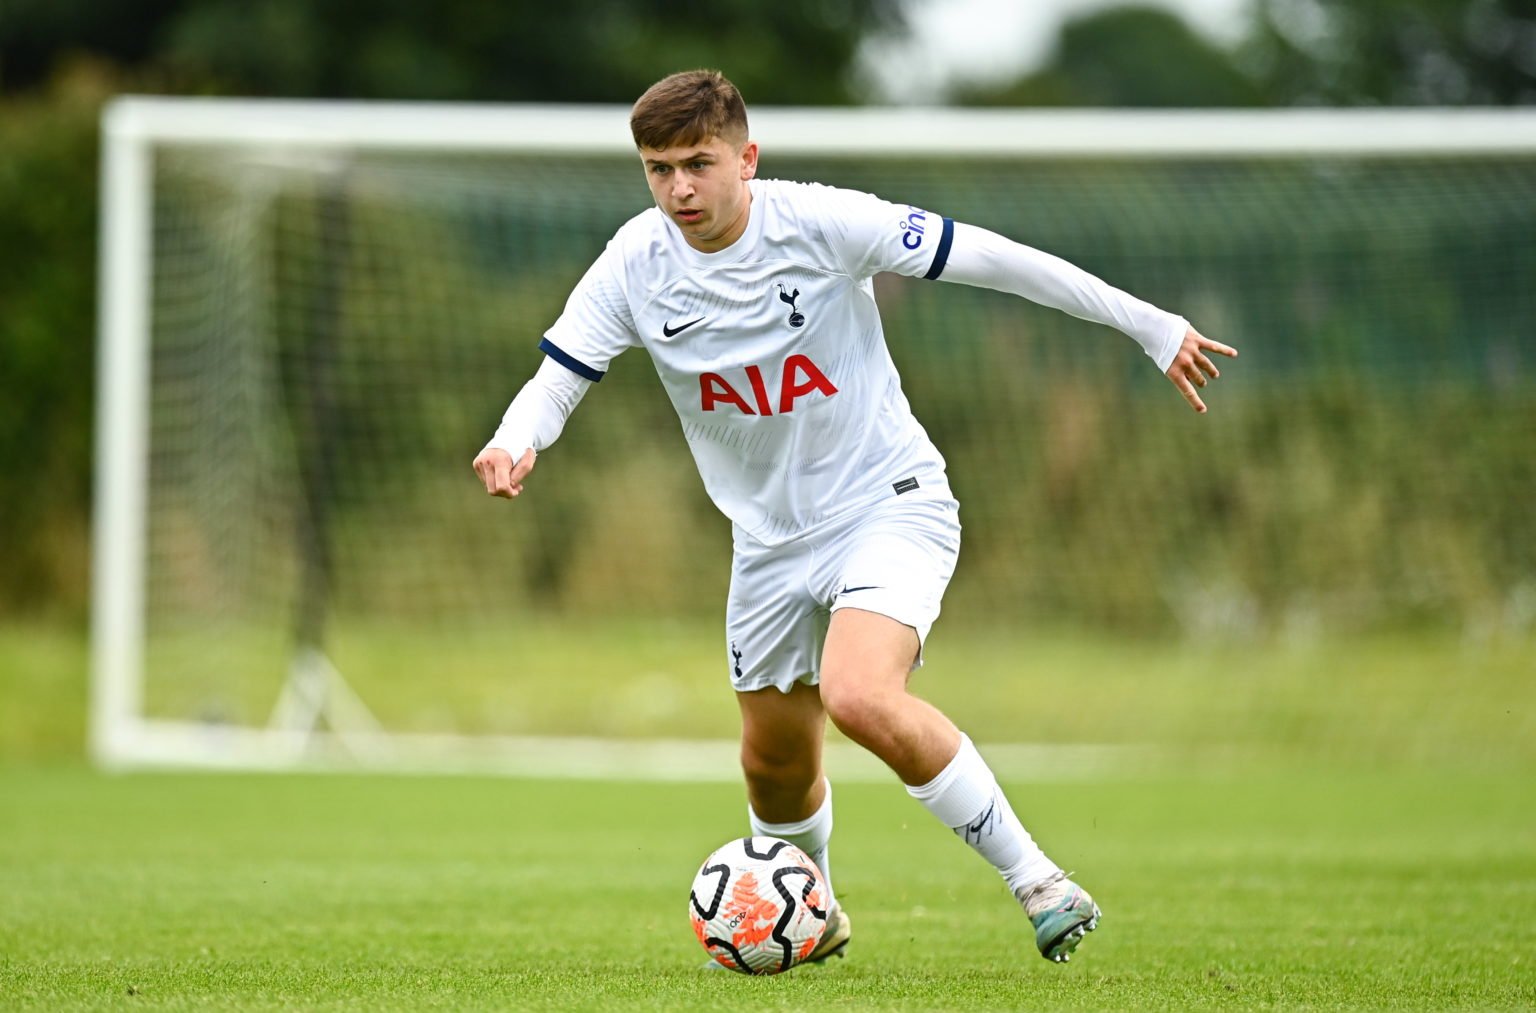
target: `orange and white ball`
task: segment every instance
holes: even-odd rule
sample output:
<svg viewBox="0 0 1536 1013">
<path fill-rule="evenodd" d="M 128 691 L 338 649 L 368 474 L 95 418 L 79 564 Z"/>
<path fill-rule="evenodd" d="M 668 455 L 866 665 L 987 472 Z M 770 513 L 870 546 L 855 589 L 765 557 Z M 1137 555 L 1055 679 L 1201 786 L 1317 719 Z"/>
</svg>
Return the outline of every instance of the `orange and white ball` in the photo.
<svg viewBox="0 0 1536 1013">
<path fill-rule="evenodd" d="M 786 841 L 770 837 L 746 837 L 728 843 L 707 857 L 695 878 L 690 894 L 689 915 L 697 939 L 716 962 L 731 970 L 749 974 L 775 974 L 789 969 L 809 956 L 821 939 L 827 920 L 827 891 L 818 867 L 803 851 Z"/>
</svg>

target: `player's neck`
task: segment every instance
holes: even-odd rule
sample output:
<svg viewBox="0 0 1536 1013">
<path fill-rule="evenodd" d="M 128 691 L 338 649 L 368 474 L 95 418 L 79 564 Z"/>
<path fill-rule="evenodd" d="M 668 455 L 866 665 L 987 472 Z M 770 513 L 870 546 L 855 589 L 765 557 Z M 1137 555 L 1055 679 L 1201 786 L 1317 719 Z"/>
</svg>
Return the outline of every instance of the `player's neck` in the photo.
<svg viewBox="0 0 1536 1013">
<path fill-rule="evenodd" d="M 753 195 L 750 186 L 744 181 L 742 185 L 745 198 L 742 203 L 739 213 L 726 230 L 713 238 L 699 239 L 685 235 L 685 241 L 696 251 L 708 254 L 719 253 L 731 247 L 744 235 L 750 222 Z"/>
</svg>

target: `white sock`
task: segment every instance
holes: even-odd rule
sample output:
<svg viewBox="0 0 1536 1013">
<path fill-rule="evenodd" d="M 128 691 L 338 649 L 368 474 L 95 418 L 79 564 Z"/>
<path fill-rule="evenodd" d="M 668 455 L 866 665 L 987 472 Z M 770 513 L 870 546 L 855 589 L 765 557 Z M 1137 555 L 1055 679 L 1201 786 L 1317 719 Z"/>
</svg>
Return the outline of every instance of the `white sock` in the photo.
<svg viewBox="0 0 1536 1013">
<path fill-rule="evenodd" d="M 941 821 L 996 867 L 1016 896 L 1029 886 L 1061 870 L 1039 848 L 1014 813 L 990 769 L 969 738 L 963 734 L 957 756 L 928 784 L 907 787 L 908 792 L 922 803 Z"/>
<path fill-rule="evenodd" d="M 786 840 L 800 848 L 816 863 L 826 884 L 828 906 L 836 902 L 833 895 L 828 854 L 828 846 L 833 827 L 832 796 L 830 781 L 825 781 L 826 791 L 823 803 L 810 817 L 798 822 L 777 824 L 765 822 L 749 807 L 749 822 L 753 835 L 770 836 Z"/>
</svg>

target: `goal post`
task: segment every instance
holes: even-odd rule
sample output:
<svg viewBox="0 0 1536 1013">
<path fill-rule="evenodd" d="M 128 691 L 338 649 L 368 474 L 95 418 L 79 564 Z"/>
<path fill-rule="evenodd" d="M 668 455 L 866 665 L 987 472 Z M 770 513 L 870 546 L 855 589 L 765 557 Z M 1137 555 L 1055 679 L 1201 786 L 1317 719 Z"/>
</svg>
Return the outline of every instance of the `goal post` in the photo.
<svg viewBox="0 0 1536 1013">
<path fill-rule="evenodd" d="M 730 535 L 705 502 L 642 352 L 627 356 L 574 420 L 517 516 L 474 498 L 468 463 L 537 359 L 534 347 L 582 269 L 646 199 L 621 107 L 279 101 L 120 97 L 103 111 L 89 747 L 102 766 L 570 771 L 624 770 L 683 777 L 702 768 L 684 722 L 643 716 L 679 684 L 641 669 L 622 676 L 653 684 L 649 698 L 615 691 L 614 712 L 563 717 L 551 740 L 504 684 L 566 676 L 519 668 L 526 644 L 567 639 L 610 610 L 713 623 Z M 971 544 L 953 598 L 1004 607 L 1003 625 L 1028 621 L 1252 636 L 1339 622 L 1349 628 L 1426 616 L 1454 625 L 1536 596 L 1521 442 L 1529 433 L 1536 265 L 1536 112 L 1516 110 L 1065 111 L 752 108 L 767 175 L 817 179 L 923 205 L 1067 256 L 1250 351 L 1255 378 L 1212 393 L 1228 460 L 1211 473 L 1167 480 L 1140 401 L 1164 396 L 1128 344 L 987 294 L 892 281 L 881 290 L 888 334 L 919 415 L 956 466 Z M 1503 470 L 1504 486 L 1469 501 L 1416 423 L 1434 419 L 1449 447 L 1475 404 L 1486 413 L 1466 474 Z M 1328 364 L 1315 398 L 1264 402 L 1264 377 L 1293 383 Z M 1028 380 L 1025 358 L 1072 380 L 1082 398 Z M 1367 471 L 1407 450 L 1424 455 L 1370 489 Z M 1172 530 L 1126 529 L 1146 512 L 1189 516 Z M 1177 542 L 1210 531 L 1212 559 L 1181 558 Z M 1421 479 L 1432 485 L 1411 509 L 1390 498 Z M 1298 411 L 1314 419 L 1280 440 L 1275 426 Z M 631 501 L 621 489 L 644 480 L 660 502 Z M 1340 371 L 1370 405 L 1345 406 Z M 1281 544 L 1299 530 L 1316 555 Z"/>
</svg>

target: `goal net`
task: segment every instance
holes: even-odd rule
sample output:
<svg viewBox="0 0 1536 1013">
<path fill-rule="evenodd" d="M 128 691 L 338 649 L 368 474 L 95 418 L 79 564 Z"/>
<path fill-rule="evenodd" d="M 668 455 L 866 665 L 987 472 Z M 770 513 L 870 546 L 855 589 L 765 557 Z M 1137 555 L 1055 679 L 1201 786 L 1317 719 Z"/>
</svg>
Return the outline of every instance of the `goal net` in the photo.
<svg viewBox="0 0 1536 1013">
<path fill-rule="evenodd" d="M 487 499 L 468 465 L 538 362 L 537 339 L 617 226 L 649 203 L 621 109 L 241 102 L 128 98 L 105 112 L 92 745 L 102 762 L 259 766 L 322 763 L 441 768 L 550 763 L 552 733 L 575 744 L 563 761 L 577 766 L 628 739 L 691 738 L 702 707 L 718 736 L 734 730 L 720 622 L 729 567 L 730 528 L 706 499 L 667 401 L 643 352 L 630 352 L 587 398 L 516 503 Z M 965 550 L 946 604 L 945 623 L 1012 631 L 1051 626 L 1139 636 L 1258 638 L 1428 622 L 1465 630 L 1536 617 L 1536 381 L 1536 118 L 1528 113 L 1035 114 L 1031 113 L 754 110 L 764 175 L 849 186 L 992 229 L 1064 257 L 1240 347 L 1244 356 L 1208 394 L 1212 414 L 1197 419 L 1133 343 L 1115 333 L 997 293 L 890 277 L 876 279 L 889 342 L 914 409 L 948 459 L 965 526 Z M 712 705 L 689 701 L 693 679 L 720 680 Z"/>
</svg>

